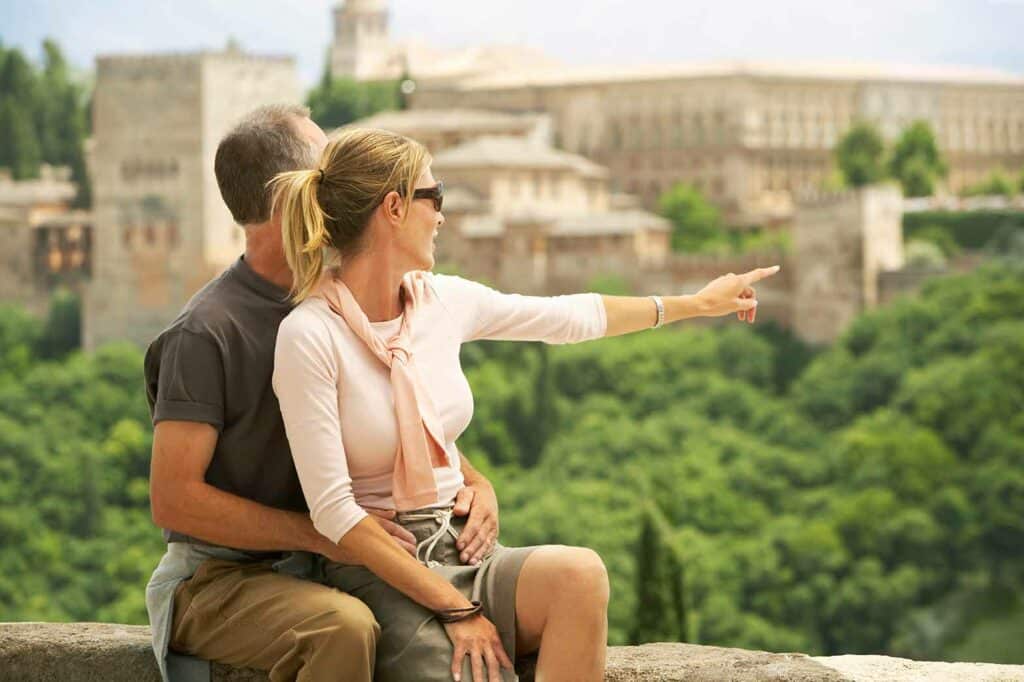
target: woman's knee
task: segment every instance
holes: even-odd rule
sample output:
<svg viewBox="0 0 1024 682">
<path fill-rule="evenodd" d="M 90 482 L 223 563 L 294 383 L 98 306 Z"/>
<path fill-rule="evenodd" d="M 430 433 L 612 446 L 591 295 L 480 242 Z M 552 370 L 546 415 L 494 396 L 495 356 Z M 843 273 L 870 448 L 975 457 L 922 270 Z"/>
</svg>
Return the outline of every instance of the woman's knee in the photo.
<svg viewBox="0 0 1024 682">
<path fill-rule="evenodd" d="M 609 597 L 609 583 L 607 571 L 603 562 L 597 553 L 587 548 L 563 546 L 548 546 L 536 552 L 536 560 L 530 567 L 537 591 L 543 596 L 543 600 L 549 604 L 560 599 L 571 600 L 574 605 L 591 604 L 606 607 Z"/>
<path fill-rule="evenodd" d="M 607 570 L 600 556 L 594 551 L 588 548 L 569 547 L 560 574 L 563 591 L 585 599 L 585 603 L 608 605 L 610 588 Z"/>
</svg>

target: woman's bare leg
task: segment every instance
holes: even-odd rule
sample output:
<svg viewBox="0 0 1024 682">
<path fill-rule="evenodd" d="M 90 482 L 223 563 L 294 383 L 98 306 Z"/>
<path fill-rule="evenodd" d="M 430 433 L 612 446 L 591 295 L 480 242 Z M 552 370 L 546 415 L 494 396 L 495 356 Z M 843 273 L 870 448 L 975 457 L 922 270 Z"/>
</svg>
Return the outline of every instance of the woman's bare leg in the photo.
<svg viewBox="0 0 1024 682">
<path fill-rule="evenodd" d="M 523 564 L 518 580 L 516 602 L 517 624 L 517 655 L 529 654 L 539 649 L 536 681 L 601 682 L 604 678 L 607 637 L 607 611 L 609 588 L 607 572 L 599 556 L 590 549 L 561 546 L 545 546 L 533 551 Z"/>
</svg>

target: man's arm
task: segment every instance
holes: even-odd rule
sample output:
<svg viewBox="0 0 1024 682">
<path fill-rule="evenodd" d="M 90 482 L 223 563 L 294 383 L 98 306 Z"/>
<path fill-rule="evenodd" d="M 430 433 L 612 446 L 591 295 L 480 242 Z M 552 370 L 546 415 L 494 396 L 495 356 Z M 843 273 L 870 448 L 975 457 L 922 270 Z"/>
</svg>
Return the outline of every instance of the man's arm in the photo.
<svg viewBox="0 0 1024 682">
<path fill-rule="evenodd" d="M 320 553 L 334 560 L 349 563 L 340 548 L 316 531 L 308 514 L 277 509 L 225 492 L 205 482 L 205 473 L 212 457 L 218 436 L 217 430 L 209 424 L 185 421 L 162 421 L 155 425 L 150 476 L 151 516 L 157 525 L 215 544 L 243 550 L 264 551 L 280 551 L 297 550 Z M 405 549 L 411 549 L 412 535 L 385 518 L 374 517 Z"/>
</svg>

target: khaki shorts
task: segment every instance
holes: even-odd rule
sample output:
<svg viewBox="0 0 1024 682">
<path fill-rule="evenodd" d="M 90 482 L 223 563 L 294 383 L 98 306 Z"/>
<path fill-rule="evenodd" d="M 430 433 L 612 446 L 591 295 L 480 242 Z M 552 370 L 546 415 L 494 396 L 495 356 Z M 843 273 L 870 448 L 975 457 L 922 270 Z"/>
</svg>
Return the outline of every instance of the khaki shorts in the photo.
<svg viewBox="0 0 1024 682">
<path fill-rule="evenodd" d="M 321 682 L 346 680 L 369 682 L 373 679 L 376 645 L 381 632 L 369 608 L 358 599 L 334 588 L 272 571 L 272 562 L 238 562 L 207 558 L 192 578 L 179 584 L 174 597 L 174 613 L 170 644 L 176 651 L 241 668 L 252 668 L 267 671 L 272 682 L 297 680 Z"/>
<path fill-rule="evenodd" d="M 451 666 L 453 647 L 443 626 L 435 618 L 432 612 L 390 586 L 364 567 L 327 562 L 324 567 L 326 583 L 358 598 L 369 606 L 381 627 L 375 678 L 378 682 L 452 682 Z M 519 574 L 526 559 L 536 547 L 508 548 L 499 544 L 475 566 L 461 564 L 454 538 L 447 534 L 441 537 L 430 557 L 441 564 L 430 568 L 443 576 L 467 598 L 482 601 L 484 615 L 497 627 L 508 657 L 514 661 L 516 649 L 516 590 Z M 396 520 L 416 536 L 417 543 L 422 542 L 438 530 L 440 523 L 435 520 L 406 521 L 400 514 Z M 473 680 L 469 657 L 464 661 L 462 681 Z M 452 517 L 451 526 L 460 533 L 465 524 L 465 517 Z M 503 680 L 513 681 L 518 678 L 510 671 L 502 670 Z"/>
</svg>

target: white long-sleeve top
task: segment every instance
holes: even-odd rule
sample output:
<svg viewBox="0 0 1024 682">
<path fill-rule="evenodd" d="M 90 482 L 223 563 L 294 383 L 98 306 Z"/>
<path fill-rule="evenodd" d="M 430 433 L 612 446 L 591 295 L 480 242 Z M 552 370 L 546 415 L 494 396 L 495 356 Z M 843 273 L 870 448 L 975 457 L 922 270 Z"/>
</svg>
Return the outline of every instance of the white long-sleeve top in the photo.
<svg viewBox="0 0 1024 682">
<path fill-rule="evenodd" d="M 389 370 L 321 298 L 309 298 L 296 307 L 282 323 L 277 336 L 273 382 L 300 482 L 316 529 L 335 543 L 367 515 L 363 507 L 393 509 L 392 478 L 399 437 Z M 417 310 L 412 332 L 411 348 L 419 372 L 442 421 L 448 466 L 433 468 L 440 507 L 451 503 L 464 484 L 455 442 L 469 424 L 473 411 L 473 397 L 459 360 L 460 344 L 479 339 L 541 341 L 553 344 L 572 343 L 603 337 L 607 328 L 606 310 L 599 294 L 540 297 L 505 294 L 460 277 L 433 274 L 428 277 L 435 296 Z M 383 339 L 391 338 L 400 327 L 402 317 L 371 324 Z"/>
</svg>

